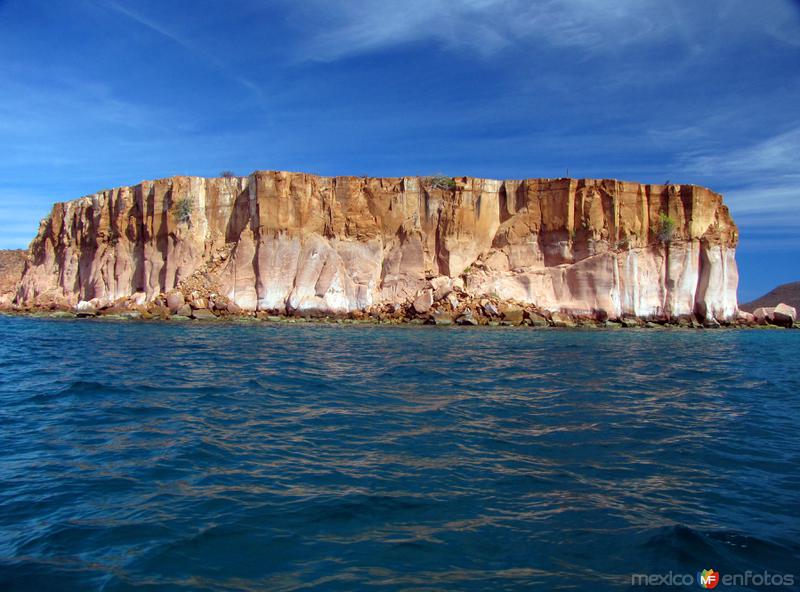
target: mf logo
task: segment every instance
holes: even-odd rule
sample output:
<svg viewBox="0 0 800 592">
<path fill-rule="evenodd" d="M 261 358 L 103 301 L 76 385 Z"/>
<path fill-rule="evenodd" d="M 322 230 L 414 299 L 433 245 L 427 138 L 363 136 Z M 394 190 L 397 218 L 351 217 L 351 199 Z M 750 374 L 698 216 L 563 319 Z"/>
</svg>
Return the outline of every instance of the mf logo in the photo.
<svg viewBox="0 0 800 592">
<path fill-rule="evenodd" d="M 703 588 L 707 589 L 711 589 L 715 588 L 718 584 L 720 579 L 719 572 L 715 571 L 712 569 L 706 569 L 697 574 L 698 584 Z"/>
</svg>

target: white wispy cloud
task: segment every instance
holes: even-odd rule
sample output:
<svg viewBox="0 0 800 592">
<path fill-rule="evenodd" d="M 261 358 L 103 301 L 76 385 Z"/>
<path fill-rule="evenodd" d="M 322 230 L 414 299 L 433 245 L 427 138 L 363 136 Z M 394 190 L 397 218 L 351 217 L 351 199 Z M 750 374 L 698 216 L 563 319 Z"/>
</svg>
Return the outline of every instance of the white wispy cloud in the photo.
<svg viewBox="0 0 800 592">
<path fill-rule="evenodd" d="M 689 170 L 705 175 L 713 175 L 736 179 L 748 179 L 754 176 L 769 175 L 785 179 L 800 179 L 800 128 L 797 127 L 754 143 L 715 153 L 700 153 L 690 157 Z"/>
<path fill-rule="evenodd" d="M 784 212 L 796 211 L 800 206 L 800 187 L 791 184 L 783 185 L 775 185 L 768 182 L 763 185 L 756 184 L 740 189 L 728 191 L 725 196 L 726 202 L 736 213 L 756 221 L 761 220 L 763 224 L 775 225 L 773 224 L 800 226 L 793 216 L 786 219 Z"/>
<path fill-rule="evenodd" d="M 725 193 L 725 199 L 737 221 L 751 227 L 797 227 L 795 212 L 800 208 L 800 161 L 797 157 L 800 152 L 800 126 L 745 145 L 695 152 L 683 157 L 683 167 L 691 173 L 726 184 L 729 188 Z"/>
<path fill-rule="evenodd" d="M 756 243 L 763 245 L 770 243 L 782 244 L 784 240 L 782 233 L 791 235 L 793 241 L 800 241 L 800 226 L 797 221 L 796 213 L 800 207 L 800 189 L 792 185 L 760 185 L 757 181 L 739 189 L 728 191 L 724 194 L 725 202 L 729 207 L 734 219 L 741 229 L 743 238 L 749 238 L 748 247 Z"/>
<path fill-rule="evenodd" d="M 413 42 L 433 42 L 449 49 L 464 48 L 481 55 L 491 55 L 511 44 L 520 43 L 538 44 L 596 52 L 619 49 L 638 44 L 658 44 L 667 39 L 678 39 L 694 52 L 703 50 L 727 35 L 758 32 L 793 45 L 799 44 L 796 34 L 798 15 L 789 2 L 773 2 L 766 8 L 745 0 L 731 0 L 723 5 L 655 0 L 496 0 L 384 0 L 379 3 L 369 0 L 311 0 L 307 2 L 290 4 L 294 14 L 293 21 L 304 34 L 300 42 L 300 59 L 329 61 Z"/>
<path fill-rule="evenodd" d="M 409 43 L 433 41 L 449 48 L 465 48 L 483 55 L 490 55 L 514 42 L 539 36 L 556 45 L 594 47 L 607 43 L 612 30 L 630 25 L 634 36 L 649 33 L 652 28 L 634 12 L 605 2 L 551 0 L 535 3 L 500 0 L 386 0 L 380 4 L 366 0 L 335 2 L 313 0 L 296 9 L 297 20 L 317 26 L 317 32 L 311 31 L 301 50 L 303 58 L 331 61 L 344 57 Z M 624 40 L 631 41 L 631 36 L 623 36 Z"/>
</svg>

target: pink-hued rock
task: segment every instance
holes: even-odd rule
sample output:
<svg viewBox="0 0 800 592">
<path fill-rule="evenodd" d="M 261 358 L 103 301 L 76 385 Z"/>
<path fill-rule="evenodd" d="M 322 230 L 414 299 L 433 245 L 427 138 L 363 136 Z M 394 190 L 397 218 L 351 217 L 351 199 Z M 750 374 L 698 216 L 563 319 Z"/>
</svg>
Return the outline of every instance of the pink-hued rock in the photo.
<svg viewBox="0 0 800 592">
<path fill-rule="evenodd" d="M 792 327 L 797 318 L 797 313 L 795 308 L 784 303 L 780 303 L 773 309 L 771 322 L 776 325 L 787 327 Z"/>
<path fill-rule="evenodd" d="M 753 325 L 757 323 L 756 318 L 754 314 L 739 310 L 737 314 L 737 321 L 742 324 Z"/>
<path fill-rule="evenodd" d="M 183 306 L 185 302 L 183 294 L 177 290 L 171 290 L 166 296 L 166 305 L 170 310 L 173 315 Z"/>
<path fill-rule="evenodd" d="M 422 290 L 432 289 L 435 303 L 456 291 L 466 296 L 535 305 L 540 310 L 600 318 L 675 318 L 693 314 L 703 319 L 734 320 L 736 313 L 737 268 L 734 255 L 739 233 L 720 195 L 692 185 L 649 185 L 611 180 L 543 179 L 504 181 L 464 177 L 455 179 L 455 188 L 434 188 L 418 177 L 389 178 L 321 177 L 299 173 L 259 171 L 245 178 L 173 177 L 110 190 L 56 205 L 34 239 L 16 296 L 19 303 L 33 305 L 57 301 L 73 306 L 80 300 L 113 302 L 141 293 L 147 302 L 179 289 L 194 309 L 214 292 L 245 311 L 348 313 L 391 304 L 411 305 Z M 658 239 L 658 218 L 663 212 L 675 220 L 675 235 L 667 245 Z"/>
<path fill-rule="evenodd" d="M 26 252 L 22 250 L 0 250 L 0 305 L 7 307 L 11 305 L 18 285 L 25 269 L 26 256 Z"/>
<path fill-rule="evenodd" d="M 437 302 L 448 296 L 453 291 L 453 279 L 446 276 L 440 276 L 430 280 L 430 284 L 433 291 L 433 300 Z"/>
<path fill-rule="evenodd" d="M 780 303 L 775 307 L 761 307 L 756 309 L 753 314 L 756 322 L 761 325 L 771 324 L 779 326 L 791 327 L 797 319 L 796 309 L 784 303 Z"/>
<path fill-rule="evenodd" d="M 434 301 L 432 289 L 424 289 L 413 302 L 413 309 L 419 314 L 423 314 L 428 313 L 432 306 Z"/>
<path fill-rule="evenodd" d="M 756 309 L 753 313 L 754 318 L 759 325 L 764 325 L 770 323 L 775 309 L 774 307 L 761 307 Z"/>
</svg>

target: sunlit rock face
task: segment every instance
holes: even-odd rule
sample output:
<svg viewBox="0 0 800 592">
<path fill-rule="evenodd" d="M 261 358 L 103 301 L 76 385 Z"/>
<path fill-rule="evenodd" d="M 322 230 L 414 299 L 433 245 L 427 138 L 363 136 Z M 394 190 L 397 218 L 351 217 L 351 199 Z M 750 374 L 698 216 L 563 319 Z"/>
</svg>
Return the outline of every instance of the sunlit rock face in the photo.
<svg viewBox="0 0 800 592">
<path fill-rule="evenodd" d="M 19 250 L 0 250 L 0 308 L 8 307 L 13 299 L 24 270 L 26 255 L 25 251 Z"/>
<path fill-rule="evenodd" d="M 459 177 L 453 187 L 438 188 L 418 177 L 390 178 L 322 177 L 298 173 L 259 171 L 247 177 L 221 178 L 175 177 L 112 189 L 55 206 L 30 246 L 30 257 L 16 297 L 19 304 L 74 303 L 95 298 L 110 302 L 139 293 L 146 301 L 175 288 L 187 291 L 202 286 L 225 296 L 245 310 L 347 312 L 389 303 L 410 304 L 429 288 L 432 277 L 460 278 L 470 295 L 490 295 L 574 314 L 671 318 L 689 314 L 729 321 L 737 311 L 736 227 L 719 193 L 691 185 L 646 185 L 612 180 L 530 179 L 515 182 Z M 660 213 L 674 220 L 674 230 L 666 241 L 658 225 Z"/>
<path fill-rule="evenodd" d="M 15 289 L 21 277 L 24 267 L 26 253 L 22 250 L 10 250 L 0 249 L 0 293 L 6 293 Z"/>
</svg>

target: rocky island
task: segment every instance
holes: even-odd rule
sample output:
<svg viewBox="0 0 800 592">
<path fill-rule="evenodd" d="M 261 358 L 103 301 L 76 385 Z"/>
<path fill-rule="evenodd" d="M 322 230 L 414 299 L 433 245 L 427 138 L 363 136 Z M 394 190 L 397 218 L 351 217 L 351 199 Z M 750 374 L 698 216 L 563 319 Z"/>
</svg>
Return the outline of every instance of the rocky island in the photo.
<svg viewBox="0 0 800 592">
<path fill-rule="evenodd" d="M 736 226 L 720 194 L 694 185 L 654 185 L 603 179 L 549 179 L 499 180 L 464 177 L 332 178 L 300 173 L 258 171 L 246 177 L 173 177 L 116 188 L 55 205 L 33 241 L 12 304 L 17 309 L 64 309 L 93 314 L 103 310 L 161 316 L 261 315 L 332 316 L 481 324 L 494 320 L 516 323 L 568 325 L 583 321 L 712 323 L 750 322 L 737 311 Z"/>
</svg>

